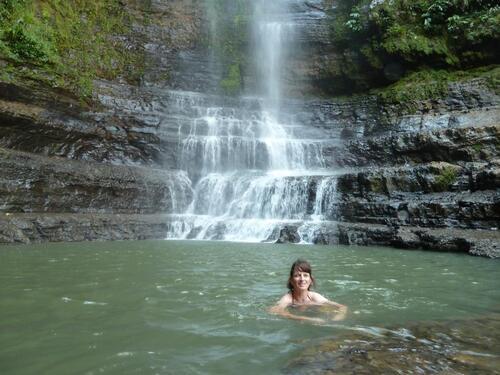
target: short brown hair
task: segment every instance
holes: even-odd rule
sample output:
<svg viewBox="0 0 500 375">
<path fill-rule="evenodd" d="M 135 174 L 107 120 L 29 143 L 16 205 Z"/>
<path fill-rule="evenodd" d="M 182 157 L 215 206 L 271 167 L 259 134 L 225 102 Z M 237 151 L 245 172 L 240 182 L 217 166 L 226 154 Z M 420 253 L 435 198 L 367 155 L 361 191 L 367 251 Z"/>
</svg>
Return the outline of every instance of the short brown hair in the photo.
<svg viewBox="0 0 500 375">
<path fill-rule="evenodd" d="M 297 271 L 309 273 L 311 278 L 312 282 L 309 288 L 310 289 L 315 283 L 315 281 L 312 275 L 312 269 L 310 264 L 308 261 L 299 258 L 293 263 L 290 271 L 290 275 L 288 280 L 287 287 L 290 291 L 293 291 L 293 286 L 292 282 L 293 274 Z"/>
</svg>

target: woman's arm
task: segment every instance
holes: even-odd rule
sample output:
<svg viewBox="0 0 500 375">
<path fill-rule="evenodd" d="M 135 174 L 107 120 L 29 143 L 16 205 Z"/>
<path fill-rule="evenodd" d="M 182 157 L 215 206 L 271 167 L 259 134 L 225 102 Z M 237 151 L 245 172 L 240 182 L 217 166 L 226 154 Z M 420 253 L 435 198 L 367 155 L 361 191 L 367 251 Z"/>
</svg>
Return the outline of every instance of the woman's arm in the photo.
<svg viewBox="0 0 500 375">
<path fill-rule="evenodd" d="M 288 306 L 292 305 L 292 299 L 290 294 L 286 294 L 279 300 L 277 304 L 268 309 L 268 313 L 279 315 L 286 318 L 296 320 L 303 321 L 307 321 L 315 323 L 325 323 L 325 319 L 310 317 L 302 316 L 293 314 L 286 310 Z"/>
<path fill-rule="evenodd" d="M 332 319 L 334 321 L 339 321 L 344 320 L 347 314 L 348 309 L 347 306 L 336 303 L 332 301 L 329 301 L 328 305 L 331 305 L 336 307 L 338 312 L 336 314 Z"/>
<path fill-rule="evenodd" d="M 348 310 L 347 306 L 338 303 L 333 301 L 331 301 L 321 295 L 321 294 L 313 292 L 312 294 L 314 302 L 319 304 L 328 305 L 335 307 L 337 310 L 337 314 L 331 319 L 334 321 L 339 321 L 345 319 Z"/>
</svg>

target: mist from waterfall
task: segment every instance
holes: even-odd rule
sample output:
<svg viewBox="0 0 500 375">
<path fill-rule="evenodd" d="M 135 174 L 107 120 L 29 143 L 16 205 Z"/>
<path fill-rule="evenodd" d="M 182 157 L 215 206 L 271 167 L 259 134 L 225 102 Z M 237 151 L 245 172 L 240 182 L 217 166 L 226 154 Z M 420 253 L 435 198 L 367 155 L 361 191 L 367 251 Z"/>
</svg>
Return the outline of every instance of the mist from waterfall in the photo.
<svg viewBox="0 0 500 375">
<path fill-rule="evenodd" d="M 292 49 L 296 30 L 285 0 L 270 3 L 262 0 L 252 2 L 251 40 L 256 76 L 256 91 L 252 96 L 230 101 L 221 98 L 186 92 L 172 92 L 172 96 L 176 97 L 175 105 L 178 124 L 179 169 L 186 171 L 193 184 L 193 199 L 187 210 L 170 215 L 168 238 L 235 240 L 242 241 L 259 241 L 276 239 L 280 228 L 287 223 L 309 228 L 304 232 L 304 238 L 313 238 L 310 222 L 321 221 L 326 202 L 321 193 L 333 190 L 329 186 L 336 183 L 327 170 L 323 155 L 323 139 L 302 139 L 299 134 L 307 127 L 284 109 L 283 74 L 287 58 Z"/>
</svg>

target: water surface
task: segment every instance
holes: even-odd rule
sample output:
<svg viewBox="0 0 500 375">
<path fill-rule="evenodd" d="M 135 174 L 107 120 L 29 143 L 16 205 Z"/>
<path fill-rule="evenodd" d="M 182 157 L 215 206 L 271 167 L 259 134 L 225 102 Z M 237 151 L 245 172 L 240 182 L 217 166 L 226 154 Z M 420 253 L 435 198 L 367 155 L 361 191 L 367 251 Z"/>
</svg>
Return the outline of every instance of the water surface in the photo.
<svg viewBox="0 0 500 375">
<path fill-rule="evenodd" d="M 0 372 L 6 374 L 231 374 L 291 372 L 289 365 L 306 349 L 318 345 L 324 340 L 360 331 L 376 336 L 387 325 L 404 328 L 436 321 L 441 322 L 482 318 L 500 311 L 500 262 L 463 255 L 377 248 L 336 247 L 185 241 L 134 241 L 5 246 L 0 249 L 1 306 L 0 313 Z M 317 326 L 268 315 L 265 310 L 284 293 L 290 265 L 299 257 L 304 257 L 312 263 L 318 291 L 331 299 L 349 306 L 350 312 L 346 321 Z"/>
</svg>

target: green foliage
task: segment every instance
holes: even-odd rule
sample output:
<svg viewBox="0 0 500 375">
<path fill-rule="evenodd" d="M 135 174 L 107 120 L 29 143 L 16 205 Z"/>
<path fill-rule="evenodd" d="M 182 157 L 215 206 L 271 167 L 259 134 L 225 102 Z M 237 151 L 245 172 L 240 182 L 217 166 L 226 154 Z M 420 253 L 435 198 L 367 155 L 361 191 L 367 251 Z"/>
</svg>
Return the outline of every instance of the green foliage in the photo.
<svg viewBox="0 0 500 375">
<path fill-rule="evenodd" d="M 363 30 L 362 20 L 362 16 L 359 8 L 357 7 L 353 7 L 349 15 L 349 19 L 345 22 L 345 26 L 352 31 L 352 32 L 357 33 Z"/>
<path fill-rule="evenodd" d="M 92 82 L 97 78 L 113 79 L 121 77 L 133 82 L 138 80 L 142 74 L 144 62 L 142 53 L 128 49 L 120 40 L 130 32 L 132 19 L 124 10 L 120 0 L 75 0 L 70 2 L 59 0 L 0 0 L 0 57 L 13 66 L 28 66 L 37 68 L 19 70 L 17 75 L 44 81 L 55 87 L 69 89 L 84 97 L 90 96 L 93 88 Z"/>
<path fill-rule="evenodd" d="M 381 44 L 385 52 L 391 55 L 395 55 L 403 57 L 406 61 L 418 63 L 423 56 L 435 56 L 444 58 L 446 62 L 452 65 L 458 62 L 457 57 L 450 51 L 446 42 L 442 38 L 436 37 L 427 37 L 419 33 L 418 30 L 413 30 L 403 25 L 395 24 L 388 29 L 385 35 L 385 39 Z"/>
<path fill-rule="evenodd" d="M 430 66 L 452 70 L 467 69 L 498 62 L 496 46 L 500 37 L 500 7 L 497 1 L 491 0 L 387 0 L 375 3 L 370 0 L 345 0 L 336 3 L 336 8 L 329 14 L 332 40 L 339 50 L 341 57 L 339 72 L 353 72 L 353 83 L 357 85 L 356 76 L 363 77 L 374 76 L 378 70 L 378 76 L 384 77 L 386 65 L 397 64 L 402 72 L 426 69 Z M 386 84 L 395 79 L 392 75 L 385 75 L 384 80 Z M 354 60 L 349 56 L 358 56 Z"/>
<path fill-rule="evenodd" d="M 57 61 L 57 53 L 53 41 L 53 33 L 43 23 L 37 22 L 33 14 L 28 13 L 19 18 L 2 32 L 2 41 L 6 48 L 9 52 L 9 56 L 19 60 L 29 60 L 35 63 L 52 63 Z"/>
<path fill-rule="evenodd" d="M 456 182 L 457 178 L 457 169 L 451 166 L 447 166 L 442 168 L 439 174 L 435 177 L 434 182 L 435 189 L 438 191 L 447 191 L 452 184 Z"/>
</svg>

